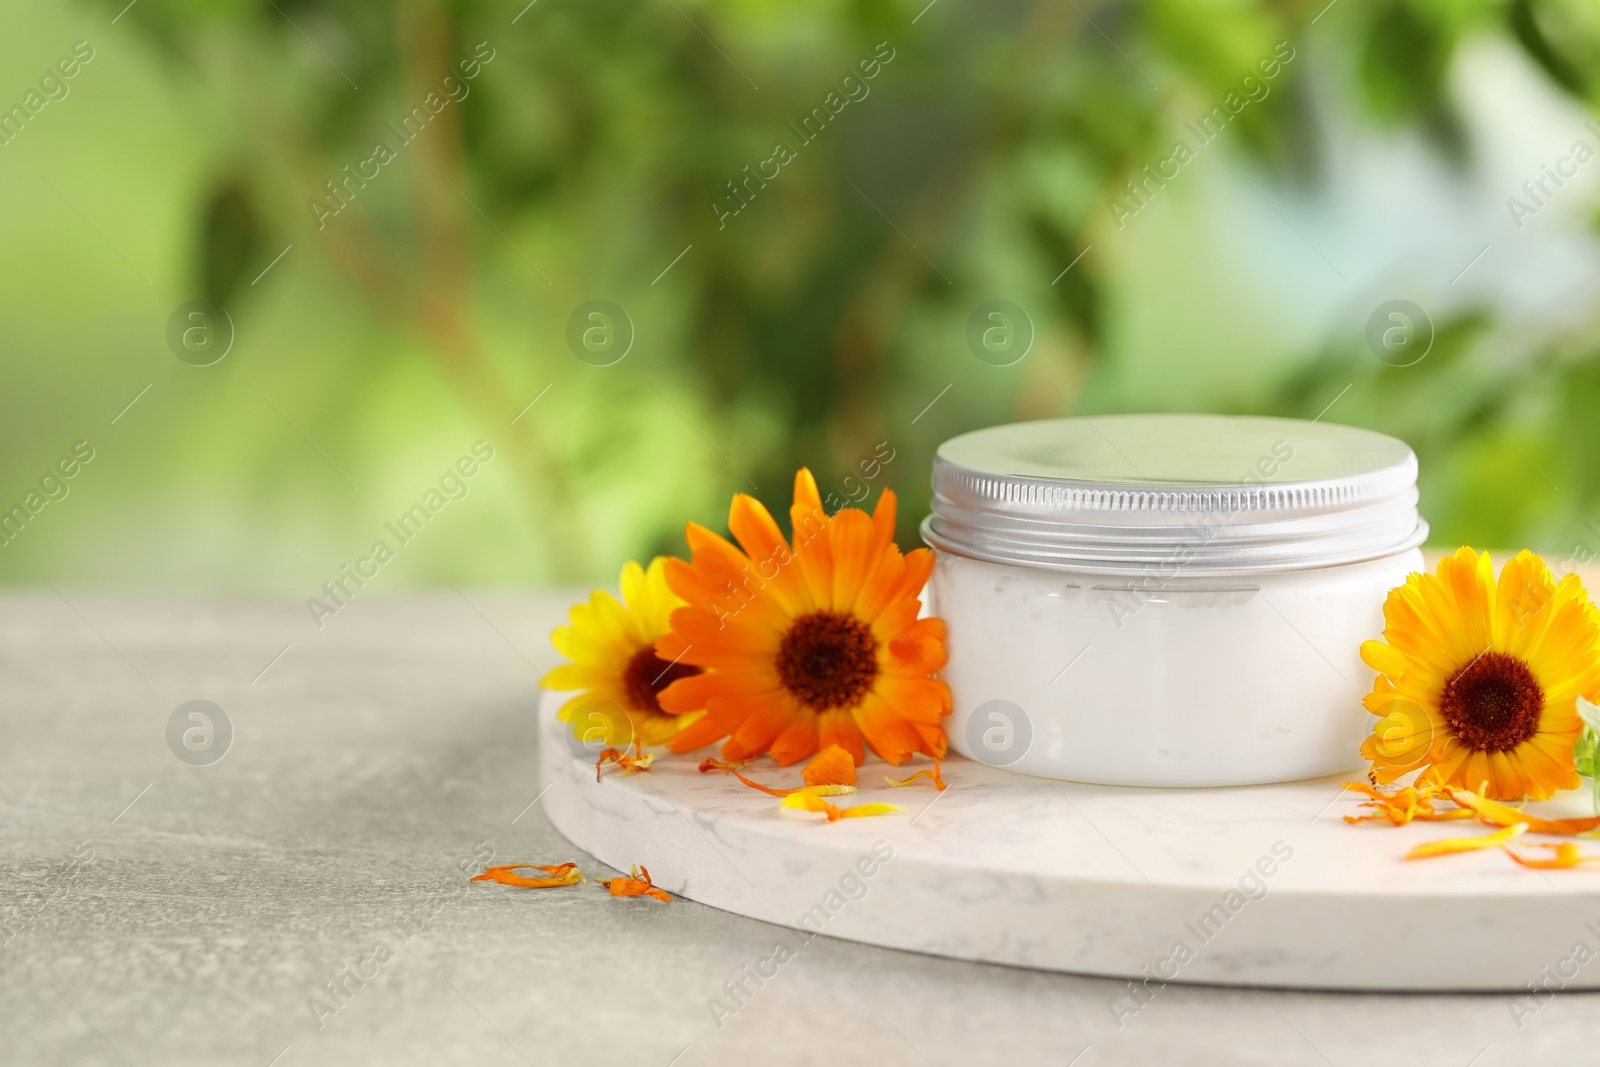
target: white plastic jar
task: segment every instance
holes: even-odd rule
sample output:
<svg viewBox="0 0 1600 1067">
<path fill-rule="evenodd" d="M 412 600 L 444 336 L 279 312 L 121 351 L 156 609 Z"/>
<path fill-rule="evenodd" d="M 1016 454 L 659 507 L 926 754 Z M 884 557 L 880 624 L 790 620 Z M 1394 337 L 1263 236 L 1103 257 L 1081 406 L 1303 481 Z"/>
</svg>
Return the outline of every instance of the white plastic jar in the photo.
<svg viewBox="0 0 1600 1067">
<path fill-rule="evenodd" d="M 1416 458 L 1402 441 L 1354 427 L 1286 419 L 1192 415 L 1123 415 L 1027 422 L 972 432 L 943 443 L 934 461 L 932 510 L 921 531 L 937 554 L 929 606 L 947 622 L 949 661 L 944 673 L 953 690 L 950 745 L 966 757 L 1044 777 L 1103 784 L 1145 786 L 1229 786 L 1293 780 L 1353 769 L 1372 719 L 1360 704 L 1373 679 L 1357 654 L 1361 641 L 1381 634 L 1385 593 L 1421 567 L 1426 525 L 1417 515 Z"/>
</svg>

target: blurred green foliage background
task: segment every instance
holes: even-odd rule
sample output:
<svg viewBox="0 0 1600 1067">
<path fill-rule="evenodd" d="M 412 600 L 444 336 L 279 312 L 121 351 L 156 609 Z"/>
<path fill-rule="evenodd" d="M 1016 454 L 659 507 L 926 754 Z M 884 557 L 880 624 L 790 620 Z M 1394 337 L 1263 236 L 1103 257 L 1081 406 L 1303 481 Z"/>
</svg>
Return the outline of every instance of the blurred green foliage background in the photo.
<svg viewBox="0 0 1600 1067">
<path fill-rule="evenodd" d="M 1 136 L 0 510 L 19 505 L 82 440 L 95 456 L 0 549 L 0 582 L 121 588 L 312 593 L 360 555 L 482 440 L 495 454 L 382 570 L 384 587 L 613 580 L 622 560 L 679 549 L 686 518 L 720 526 L 734 490 L 783 506 L 794 467 L 807 464 L 840 500 L 890 485 L 902 495 L 902 543 L 915 543 L 933 447 L 956 432 L 1021 418 L 1141 409 L 1314 415 L 1386 431 L 1415 446 L 1435 541 L 1569 553 L 1600 518 L 1600 249 L 1593 235 L 1600 167 L 1574 148 L 1600 148 L 1600 7 L 1590 0 L 1038 0 L 455 0 L 16 0 L 0 12 L 0 108 L 24 109 Z M 167 340 L 173 312 L 194 299 L 222 305 L 235 333 L 226 357 L 207 367 L 181 362 Z M 968 320 L 991 299 L 1023 308 L 1034 338 L 1025 358 L 997 367 L 968 346 Z M 1433 336 L 1420 362 L 1378 359 L 1366 337 L 1375 308 L 1401 298 L 1427 311 Z M 594 299 L 623 308 L 633 340 L 617 363 L 575 355 L 568 320 Z M 1214 138 L 1193 132 L 1222 107 Z M 93 55 L 65 77 L 75 45 Z"/>
</svg>

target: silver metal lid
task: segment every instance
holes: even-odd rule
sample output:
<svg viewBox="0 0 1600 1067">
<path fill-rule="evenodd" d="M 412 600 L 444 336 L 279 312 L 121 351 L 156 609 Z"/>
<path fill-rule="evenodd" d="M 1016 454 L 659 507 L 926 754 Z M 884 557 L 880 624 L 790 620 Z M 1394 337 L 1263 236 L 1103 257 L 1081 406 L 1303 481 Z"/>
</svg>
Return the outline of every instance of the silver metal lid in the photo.
<svg viewBox="0 0 1600 1067">
<path fill-rule="evenodd" d="M 1428 527 L 1417 515 L 1416 457 L 1406 443 L 1371 431 L 1329 423 L 1247 416 L 1152 414 L 1045 420 L 994 427 L 958 436 L 941 444 L 934 459 L 932 512 L 922 523 L 922 538 L 937 550 L 993 562 L 1122 575 L 1162 570 L 1210 575 L 1243 574 L 1330 566 L 1383 557 L 1421 545 Z"/>
</svg>

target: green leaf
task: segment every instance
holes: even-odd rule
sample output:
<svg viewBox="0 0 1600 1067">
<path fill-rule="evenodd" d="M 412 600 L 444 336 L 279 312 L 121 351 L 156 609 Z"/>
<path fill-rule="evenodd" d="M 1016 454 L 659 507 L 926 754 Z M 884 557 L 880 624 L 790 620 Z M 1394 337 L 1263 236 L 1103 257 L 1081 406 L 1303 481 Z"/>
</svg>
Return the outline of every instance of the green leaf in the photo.
<svg viewBox="0 0 1600 1067">
<path fill-rule="evenodd" d="M 1574 747 L 1574 760 L 1575 766 L 1579 773 L 1585 776 L 1594 777 L 1595 773 L 1594 763 L 1596 752 L 1596 735 L 1594 731 L 1586 728 L 1579 736 Z"/>
<path fill-rule="evenodd" d="M 1592 735 L 1600 735 L 1600 705 L 1591 702 L 1580 695 L 1576 700 L 1576 710 L 1587 728 L 1587 732 Z"/>
<path fill-rule="evenodd" d="M 1574 746 L 1574 762 L 1579 773 L 1591 779 L 1592 799 L 1595 813 L 1600 815 L 1600 774 L 1596 773 L 1596 758 L 1600 751 L 1600 707 L 1581 696 L 1576 699 L 1576 709 L 1585 726 Z"/>
<path fill-rule="evenodd" d="M 199 288 L 203 296 L 226 307 L 232 306 L 234 298 L 271 255 L 267 248 L 263 223 L 256 209 L 251 189 L 242 179 L 230 178 L 219 183 L 211 192 L 202 209 L 197 263 Z"/>
</svg>

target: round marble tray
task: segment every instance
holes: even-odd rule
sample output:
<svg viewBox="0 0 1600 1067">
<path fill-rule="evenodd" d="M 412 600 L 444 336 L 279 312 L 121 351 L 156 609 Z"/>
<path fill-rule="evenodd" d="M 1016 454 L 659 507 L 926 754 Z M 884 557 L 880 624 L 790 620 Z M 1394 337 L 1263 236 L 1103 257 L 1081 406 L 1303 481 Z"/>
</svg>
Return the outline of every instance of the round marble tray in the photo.
<svg viewBox="0 0 1600 1067">
<path fill-rule="evenodd" d="M 571 842 L 617 869 L 644 864 L 660 887 L 704 904 L 792 928 L 774 936 L 795 952 L 813 933 L 962 959 L 1130 979 L 1129 1012 L 1166 981 L 1353 990 L 1504 990 L 1600 988 L 1600 896 L 1600 870 L 1532 871 L 1494 851 L 1402 863 L 1411 846 L 1432 838 L 1487 832 L 1476 823 L 1346 825 L 1360 798 L 1340 790 L 1340 777 L 1281 785 L 1195 790 L 1120 788 L 1045 781 L 955 757 L 943 764 L 949 788 L 883 786 L 888 766 L 875 759 L 862 768 L 860 796 L 839 798 L 846 804 L 883 800 L 903 805 L 901 814 L 832 823 L 779 810 L 778 802 L 722 774 L 698 774 L 699 757 L 660 756 L 648 773 L 595 775 L 593 760 L 574 756 L 548 694 L 540 711 L 543 806 L 552 822 Z M 764 760 L 746 774 L 785 787 L 800 784 L 797 767 L 782 772 Z M 1540 807 L 1561 814 L 1588 814 L 1575 795 Z"/>
</svg>

